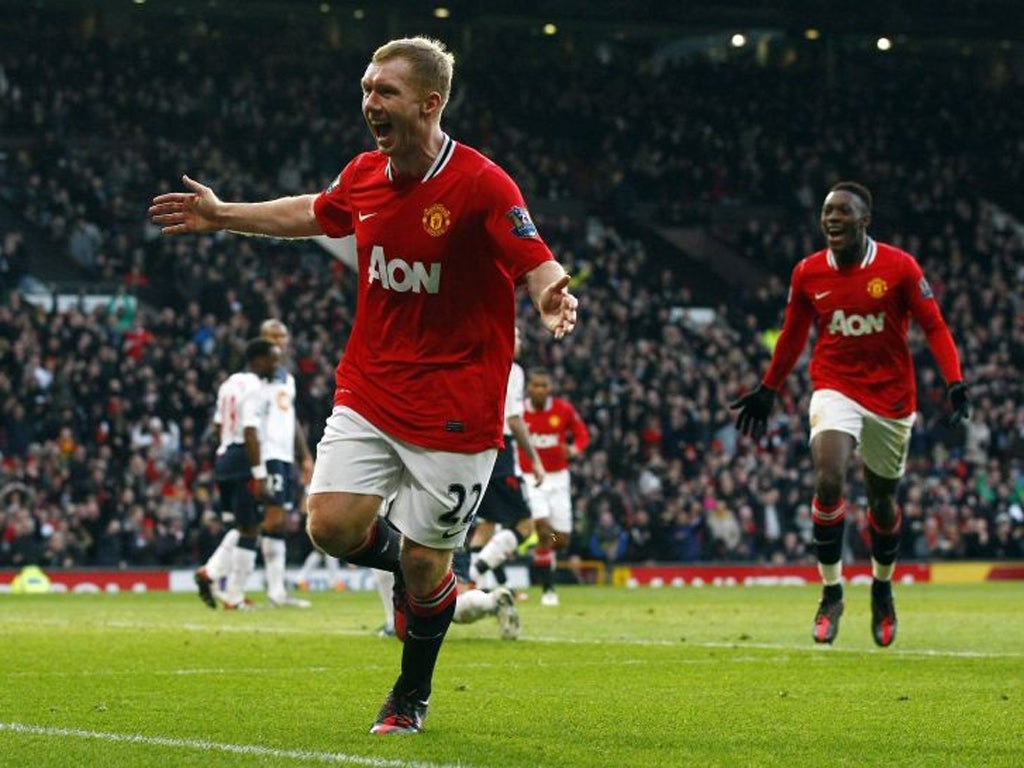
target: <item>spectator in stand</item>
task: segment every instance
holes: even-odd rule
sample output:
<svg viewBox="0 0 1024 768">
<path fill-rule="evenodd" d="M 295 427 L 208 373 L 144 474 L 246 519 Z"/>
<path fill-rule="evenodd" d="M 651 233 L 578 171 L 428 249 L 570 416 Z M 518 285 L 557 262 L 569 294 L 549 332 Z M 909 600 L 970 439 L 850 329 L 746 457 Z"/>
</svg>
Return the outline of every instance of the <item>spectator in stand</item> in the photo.
<svg viewBox="0 0 1024 768">
<path fill-rule="evenodd" d="M 637 563 L 652 562 L 657 559 L 658 551 L 657 533 L 652 523 L 650 514 L 644 509 L 640 509 L 634 514 L 627 531 L 627 548 L 623 559 L 629 562 Z"/>
<path fill-rule="evenodd" d="M 38 564 L 42 557 L 43 545 L 38 531 L 36 522 L 27 509 L 19 507 L 15 509 L 4 538 L 8 543 L 8 560 L 13 567 L 19 568 L 32 564 Z"/>
<path fill-rule="evenodd" d="M 600 511 L 596 524 L 592 528 L 590 538 L 590 557 L 603 561 L 609 567 L 623 558 L 629 545 L 629 535 L 618 522 L 605 502 L 605 508 Z"/>
<path fill-rule="evenodd" d="M 992 543 L 992 551 L 994 556 L 1000 559 L 1019 560 L 1024 556 L 1024 527 L 1021 520 L 1014 521 L 1008 513 L 1003 512 L 996 516 L 995 523 L 995 532 Z"/>
</svg>

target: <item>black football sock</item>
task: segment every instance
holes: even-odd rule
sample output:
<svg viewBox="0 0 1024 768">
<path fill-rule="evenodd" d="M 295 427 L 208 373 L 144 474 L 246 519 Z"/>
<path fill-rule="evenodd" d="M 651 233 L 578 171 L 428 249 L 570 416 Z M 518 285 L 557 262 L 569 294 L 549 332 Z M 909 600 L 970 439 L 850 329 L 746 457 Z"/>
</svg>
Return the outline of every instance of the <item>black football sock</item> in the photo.
<svg viewBox="0 0 1024 768">
<path fill-rule="evenodd" d="M 900 547 L 902 517 L 900 508 L 895 507 L 893 518 L 887 526 L 880 525 L 874 510 L 870 510 L 868 515 L 872 549 L 873 569 L 876 581 L 882 581 L 887 582 L 891 580 L 891 567 L 895 561 Z"/>
<path fill-rule="evenodd" d="M 366 540 L 357 550 L 346 555 L 344 559 L 354 565 L 368 567 L 397 573 L 400 569 L 399 564 L 399 557 L 401 545 L 401 534 L 395 529 L 390 526 L 384 518 L 378 517 Z"/>
<path fill-rule="evenodd" d="M 492 569 L 492 573 L 498 585 L 503 587 L 507 582 L 507 575 L 503 564 L 497 566 Z"/>
<path fill-rule="evenodd" d="M 553 549 L 543 549 L 539 547 L 533 551 L 533 560 L 539 582 L 544 592 L 551 591 L 554 587 L 554 572 L 555 554 Z"/>
<path fill-rule="evenodd" d="M 401 674 L 393 690 L 402 696 L 411 696 L 422 701 L 427 701 L 430 695 L 432 678 L 438 655 L 455 611 L 455 604 L 458 591 L 454 573 L 449 571 L 435 590 L 424 598 L 407 597 L 407 624 L 402 656 Z"/>
<path fill-rule="evenodd" d="M 463 546 L 453 552 L 452 569 L 455 574 L 458 581 L 463 582 L 468 582 L 470 578 L 471 552 Z"/>
<path fill-rule="evenodd" d="M 845 501 L 841 499 L 831 506 L 823 506 L 815 496 L 812 503 L 813 537 L 820 571 L 826 584 L 838 582 L 841 570 L 842 539 L 845 528 Z M 825 576 L 831 572 L 832 577 Z"/>
</svg>

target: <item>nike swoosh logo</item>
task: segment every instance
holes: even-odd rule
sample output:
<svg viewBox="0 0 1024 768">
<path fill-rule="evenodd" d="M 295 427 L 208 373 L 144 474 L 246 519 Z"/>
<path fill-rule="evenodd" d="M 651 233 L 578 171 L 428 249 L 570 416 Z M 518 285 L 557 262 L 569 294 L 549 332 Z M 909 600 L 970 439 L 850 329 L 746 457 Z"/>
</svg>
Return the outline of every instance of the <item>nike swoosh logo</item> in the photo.
<svg viewBox="0 0 1024 768">
<path fill-rule="evenodd" d="M 824 291 L 826 292 L 816 293 L 814 295 L 814 299 L 817 300 L 821 299 L 829 295 L 832 291 Z"/>
<path fill-rule="evenodd" d="M 362 222 L 377 215 L 379 212 L 372 212 L 368 213 L 358 212 L 359 221 Z"/>
<path fill-rule="evenodd" d="M 461 527 L 457 529 L 453 529 L 446 531 L 442 533 L 442 538 L 447 539 L 451 538 L 465 531 L 465 527 Z"/>
</svg>

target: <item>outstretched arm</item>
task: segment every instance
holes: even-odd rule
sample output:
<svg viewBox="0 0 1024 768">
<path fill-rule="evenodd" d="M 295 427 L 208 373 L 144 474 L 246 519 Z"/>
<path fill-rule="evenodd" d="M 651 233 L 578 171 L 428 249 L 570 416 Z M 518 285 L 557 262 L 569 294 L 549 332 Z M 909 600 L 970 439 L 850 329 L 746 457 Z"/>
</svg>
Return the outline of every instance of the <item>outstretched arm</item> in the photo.
<svg viewBox="0 0 1024 768">
<path fill-rule="evenodd" d="M 323 234 L 313 212 L 314 195 L 302 195 L 255 203 L 225 202 L 219 199 L 212 189 L 184 175 L 183 182 L 188 191 L 163 194 L 154 198 L 149 213 L 152 222 L 160 228 L 163 235 L 173 235 L 227 230 L 239 233 L 288 238 L 309 237 Z"/>
<path fill-rule="evenodd" d="M 528 291 L 533 302 L 540 314 L 542 323 L 556 338 L 560 338 L 572 332 L 576 325 L 578 301 L 567 289 L 571 278 L 556 261 L 548 260 L 526 273 L 525 278 Z"/>
</svg>

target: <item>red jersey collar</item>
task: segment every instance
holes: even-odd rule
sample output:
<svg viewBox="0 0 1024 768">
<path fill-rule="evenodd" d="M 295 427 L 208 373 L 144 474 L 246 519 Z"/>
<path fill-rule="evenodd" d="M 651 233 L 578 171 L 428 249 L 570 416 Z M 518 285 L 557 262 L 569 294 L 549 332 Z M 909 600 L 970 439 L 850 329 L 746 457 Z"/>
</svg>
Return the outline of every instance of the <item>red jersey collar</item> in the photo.
<svg viewBox="0 0 1024 768">
<path fill-rule="evenodd" d="M 441 148 L 436 158 L 421 180 L 421 184 L 435 177 L 441 173 L 453 155 L 456 142 L 452 139 L 446 133 L 442 133 L 443 139 Z M 394 181 L 390 157 L 385 167 L 385 174 L 389 181 Z"/>
<path fill-rule="evenodd" d="M 870 265 L 875 259 L 877 251 L 877 246 L 875 242 L 871 237 L 866 237 L 866 244 L 865 253 L 860 263 L 859 268 L 863 269 Z M 839 266 L 831 249 L 827 250 L 827 263 L 833 270 L 838 270 Z"/>
</svg>

